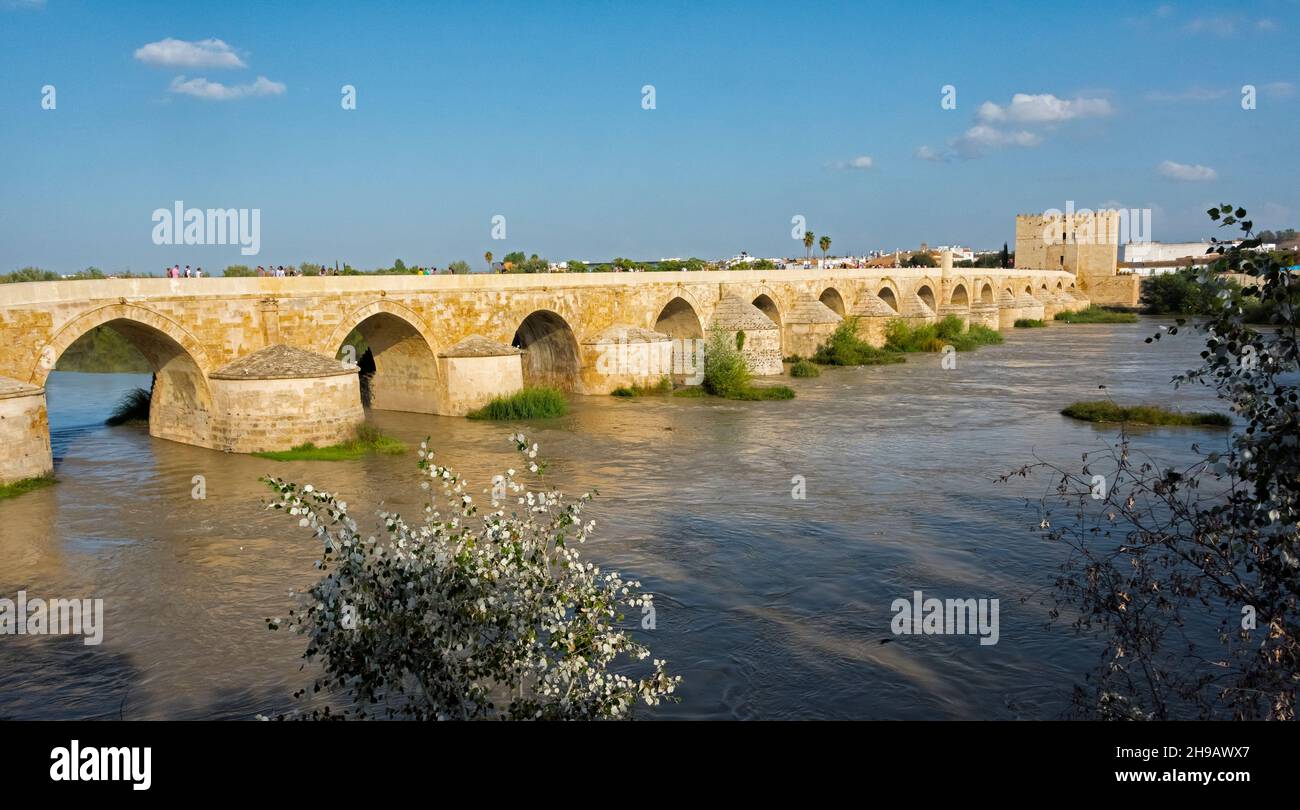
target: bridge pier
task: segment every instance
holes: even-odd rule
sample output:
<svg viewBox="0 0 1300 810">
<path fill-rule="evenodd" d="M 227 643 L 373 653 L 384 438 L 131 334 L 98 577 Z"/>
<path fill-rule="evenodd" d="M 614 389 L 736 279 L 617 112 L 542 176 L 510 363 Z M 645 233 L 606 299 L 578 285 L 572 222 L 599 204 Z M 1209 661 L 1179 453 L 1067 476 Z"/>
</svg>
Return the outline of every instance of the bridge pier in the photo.
<svg viewBox="0 0 1300 810">
<path fill-rule="evenodd" d="M 296 348 L 278 344 L 257 351 L 214 372 L 210 377 L 213 405 L 210 434 L 205 441 L 190 442 L 227 452 L 248 453 L 286 450 L 308 442 L 322 448 L 351 440 L 364 420 L 357 370 L 334 359 Z"/>
<path fill-rule="evenodd" d="M 436 399 L 436 413 L 451 416 L 461 416 L 486 404 L 495 398 L 512 394 L 520 390 L 524 384 L 522 350 L 478 335 L 472 335 L 437 354 L 440 377 L 445 382 Z"/>
<path fill-rule="evenodd" d="M 784 354 L 811 357 L 834 331 L 842 320 L 840 316 L 822 301 L 809 296 L 799 300 L 793 310 L 785 319 Z"/>
<path fill-rule="evenodd" d="M 616 325 L 602 331 L 584 341 L 582 345 L 581 394 L 608 394 L 617 388 L 637 386 L 652 387 L 673 373 L 673 342 L 671 336 L 655 331 L 628 325 Z"/>
<path fill-rule="evenodd" d="M 721 330 L 739 349 L 751 373 L 762 376 L 778 375 L 783 372 L 781 329 L 762 310 L 734 295 L 723 295 L 719 301 L 710 328 Z"/>
<path fill-rule="evenodd" d="M 51 474 L 53 467 L 44 388 L 31 385 L 10 378 L 0 377 L 0 448 L 4 448 L 0 460 L 0 486 Z"/>
</svg>

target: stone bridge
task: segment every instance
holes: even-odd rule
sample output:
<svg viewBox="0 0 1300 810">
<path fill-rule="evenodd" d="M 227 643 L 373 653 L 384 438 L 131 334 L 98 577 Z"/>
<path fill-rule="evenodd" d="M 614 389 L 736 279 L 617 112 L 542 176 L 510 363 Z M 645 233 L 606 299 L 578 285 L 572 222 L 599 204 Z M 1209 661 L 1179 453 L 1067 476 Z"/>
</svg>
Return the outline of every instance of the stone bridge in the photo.
<svg viewBox="0 0 1300 810">
<path fill-rule="evenodd" d="M 1001 329 L 1022 317 L 1040 318 L 1088 304 L 1069 271 L 959 269 L 930 269 L 794 270 L 447 276 L 342 276 L 279 278 L 127 279 L 0 284 L 0 484 L 44 474 L 52 468 L 43 384 L 65 350 L 94 327 L 109 326 L 138 349 L 156 370 L 149 423 L 153 436 L 230 452 L 282 449 L 307 441 L 329 444 L 348 438 L 363 418 L 359 364 L 365 372 L 369 406 L 381 409 L 456 415 L 527 384 L 549 384 L 579 394 L 605 394 L 622 385 L 656 382 L 669 373 L 691 383 L 700 341 L 710 329 L 745 333 L 744 354 L 755 374 L 779 374 L 782 356 L 811 354 L 844 317 L 856 315 L 859 333 L 879 346 L 890 320 L 932 321 L 949 315 Z M 362 358 L 344 347 L 354 330 L 364 339 Z"/>
</svg>

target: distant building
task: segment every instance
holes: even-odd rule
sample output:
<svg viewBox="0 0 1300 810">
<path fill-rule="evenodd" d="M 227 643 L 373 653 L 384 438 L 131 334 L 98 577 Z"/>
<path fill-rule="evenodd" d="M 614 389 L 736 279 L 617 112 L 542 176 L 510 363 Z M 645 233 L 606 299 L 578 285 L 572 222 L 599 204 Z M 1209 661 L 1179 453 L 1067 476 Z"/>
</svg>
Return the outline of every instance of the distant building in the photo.
<svg viewBox="0 0 1300 810">
<path fill-rule="evenodd" d="M 1156 242 L 1131 242 L 1120 246 L 1118 267 L 1140 275 L 1154 275 L 1186 267 L 1201 267 L 1210 265 L 1219 255 L 1210 251 L 1215 245 L 1209 241 L 1176 243 Z M 1260 252 L 1269 252 L 1277 249 L 1276 244 L 1268 243 L 1253 249 Z M 1241 242 L 1220 242 L 1219 246 L 1235 245 Z"/>
</svg>

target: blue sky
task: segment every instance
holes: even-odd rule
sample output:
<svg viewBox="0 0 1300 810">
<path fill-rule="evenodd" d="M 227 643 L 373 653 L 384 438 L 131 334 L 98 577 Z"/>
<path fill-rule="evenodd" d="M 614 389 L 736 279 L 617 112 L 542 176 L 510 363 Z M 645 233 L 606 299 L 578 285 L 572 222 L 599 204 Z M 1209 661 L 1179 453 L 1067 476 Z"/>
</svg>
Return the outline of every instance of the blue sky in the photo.
<svg viewBox="0 0 1300 810">
<path fill-rule="evenodd" d="M 154 272 L 175 261 L 217 269 L 231 263 L 349 262 L 360 267 L 469 260 L 518 249 L 555 259 L 802 254 L 790 237 L 792 215 L 834 239 L 833 254 L 950 242 L 990 249 L 1012 239 L 1016 212 L 1117 205 L 1152 208 L 1155 239 L 1171 241 L 1209 236 L 1203 209 L 1224 200 L 1247 206 L 1262 227 L 1300 226 L 1300 182 L 1295 144 L 1300 127 L 1300 73 L 1293 45 L 1300 33 L 1300 2 L 1284 0 L 1242 4 L 847 3 L 569 2 L 166 3 L 0 0 L 0 273 L 31 265 L 69 273 L 87 266 Z M 160 247 L 152 243 L 152 212 L 177 200 L 198 208 L 261 208 L 262 252 L 250 260 L 232 246 Z M 491 240 L 491 218 L 506 216 L 507 240 Z M 341 86 L 357 89 L 357 110 L 341 109 Z M 1241 109 L 1243 84 L 1256 86 L 1257 109 Z M 941 107 L 944 85 L 956 87 L 956 110 Z M 45 85 L 55 86 L 57 109 L 40 106 Z M 655 110 L 641 107 L 646 84 L 655 87 Z"/>
</svg>

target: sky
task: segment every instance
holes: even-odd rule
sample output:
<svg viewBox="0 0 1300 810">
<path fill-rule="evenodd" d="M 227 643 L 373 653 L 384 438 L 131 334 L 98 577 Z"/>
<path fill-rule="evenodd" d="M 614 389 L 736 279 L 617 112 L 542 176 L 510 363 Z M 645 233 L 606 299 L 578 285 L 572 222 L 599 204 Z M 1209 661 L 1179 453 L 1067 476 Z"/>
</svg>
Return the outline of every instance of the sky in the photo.
<svg viewBox="0 0 1300 810">
<path fill-rule="evenodd" d="M 485 251 L 584 259 L 803 255 L 791 232 L 797 215 L 839 255 L 947 243 L 992 250 L 1013 239 L 1015 214 L 1067 208 L 1150 208 L 1155 240 L 1178 241 L 1216 236 L 1204 210 L 1223 201 L 1245 206 L 1259 227 L 1300 227 L 1300 61 L 1300 0 L 1235 3 L 982 3 L 548 2 L 185 3 L 0 0 L 0 273 L 31 265 L 67 274 L 92 265 L 107 271 L 160 272 L 166 265 L 349 263 L 359 268 L 466 261 L 481 269 Z M 245 257 L 235 245 L 156 245 L 153 213 L 178 201 L 188 207 L 260 210 L 260 253 Z M 1254 109 L 1243 109 L 1243 85 L 1254 87 Z M 355 109 L 344 109 L 344 85 L 355 88 Z M 494 217 L 504 217 L 505 239 L 493 239 Z"/>
</svg>

